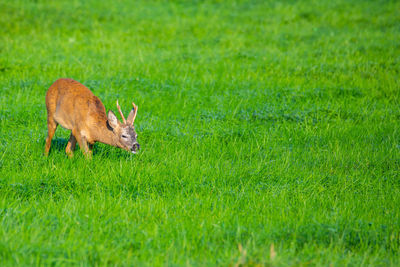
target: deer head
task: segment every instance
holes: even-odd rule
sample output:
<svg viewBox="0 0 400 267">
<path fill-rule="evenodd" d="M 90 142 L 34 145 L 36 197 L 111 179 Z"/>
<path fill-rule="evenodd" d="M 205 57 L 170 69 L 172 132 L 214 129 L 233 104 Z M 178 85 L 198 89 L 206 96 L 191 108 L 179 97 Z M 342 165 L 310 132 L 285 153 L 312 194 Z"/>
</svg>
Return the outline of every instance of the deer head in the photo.
<svg viewBox="0 0 400 267">
<path fill-rule="evenodd" d="M 121 116 L 123 123 L 119 122 L 115 114 L 110 110 L 107 115 L 107 119 L 108 124 L 111 128 L 115 136 L 116 146 L 131 152 L 135 154 L 139 150 L 140 146 L 137 141 L 137 135 L 135 131 L 133 123 L 134 123 L 137 113 L 138 107 L 132 102 L 133 107 L 129 114 L 127 121 L 122 112 L 117 99 L 117 108 Z"/>
</svg>

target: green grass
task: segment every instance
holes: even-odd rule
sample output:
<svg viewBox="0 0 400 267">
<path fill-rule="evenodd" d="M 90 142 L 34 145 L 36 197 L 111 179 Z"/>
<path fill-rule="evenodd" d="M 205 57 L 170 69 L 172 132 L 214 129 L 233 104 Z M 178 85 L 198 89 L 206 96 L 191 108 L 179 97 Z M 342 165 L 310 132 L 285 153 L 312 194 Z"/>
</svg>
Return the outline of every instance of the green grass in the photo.
<svg viewBox="0 0 400 267">
<path fill-rule="evenodd" d="M 369 265 L 400 266 L 400 105 L 400 1 L 173 1 L 40 1 L 2 1 L 0 7 L 0 265 L 114 265 L 223 266 L 239 264 L 268 266 L 307 265 Z M 89 87 L 109 109 L 116 111 L 116 98 L 127 115 L 133 100 L 139 107 L 136 126 L 142 150 L 137 156 L 103 144 L 96 144 L 93 159 L 88 162 L 78 149 L 73 159 L 68 159 L 64 151 L 69 132 L 58 127 L 48 159 L 42 155 L 47 131 L 44 96 L 49 86 L 60 77 L 74 78 Z"/>
</svg>

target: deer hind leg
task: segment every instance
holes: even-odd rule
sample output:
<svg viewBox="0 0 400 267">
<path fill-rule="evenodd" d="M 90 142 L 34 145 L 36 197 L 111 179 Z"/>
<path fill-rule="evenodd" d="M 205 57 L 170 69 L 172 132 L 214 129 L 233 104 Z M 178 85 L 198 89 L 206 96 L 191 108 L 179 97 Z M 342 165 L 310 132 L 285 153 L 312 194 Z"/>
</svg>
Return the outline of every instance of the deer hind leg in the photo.
<svg viewBox="0 0 400 267">
<path fill-rule="evenodd" d="M 76 147 L 76 143 L 77 141 L 75 137 L 72 133 L 72 131 L 68 142 L 66 148 L 66 153 L 70 159 L 71 158 L 72 158 Z"/>
<path fill-rule="evenodd" d="M 58 123 L 52 118 L 48 117 L 48 124 L 47 122 L 48 130 L 48 135 L 46 139 L 45 149 L 44 153 L 46 157 L 47 156 L 49 152 L 51 145 L 51 141 L 53 137 L 55 132 L 58 125 Z"/>
</svg>

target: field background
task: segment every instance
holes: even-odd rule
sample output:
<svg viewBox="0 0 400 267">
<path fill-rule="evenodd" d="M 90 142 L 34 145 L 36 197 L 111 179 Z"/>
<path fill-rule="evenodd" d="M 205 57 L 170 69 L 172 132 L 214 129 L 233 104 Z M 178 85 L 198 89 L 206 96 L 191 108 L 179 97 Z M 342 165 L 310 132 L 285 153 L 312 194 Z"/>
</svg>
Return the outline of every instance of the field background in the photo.
<svg viewBox="0 0 400 267">
<path fill-rule="evenodd" d="M 400 12 L 400 1 L 124 1 L 0 1 L 0 265 L 136 265 L 201 266 L 372 265 L 391 266 L 400 265 L 400 129 Z M 73 159 L 67 159 L 64 151 L 69 132 L 58 127 L 48 159 L 42 155 L 47 133 L 45 99 L 46 89 L 59 77 L 74 78 L 89 87 L 109 109 L 116 111 L 116 98 L 127 115 L 133 100 L 139 107 L 136 125 L 142 150 L 136 156 L 103 144 L 96 144 L 93 159 L 88 162 L 78 149 Z"/>
</svg>

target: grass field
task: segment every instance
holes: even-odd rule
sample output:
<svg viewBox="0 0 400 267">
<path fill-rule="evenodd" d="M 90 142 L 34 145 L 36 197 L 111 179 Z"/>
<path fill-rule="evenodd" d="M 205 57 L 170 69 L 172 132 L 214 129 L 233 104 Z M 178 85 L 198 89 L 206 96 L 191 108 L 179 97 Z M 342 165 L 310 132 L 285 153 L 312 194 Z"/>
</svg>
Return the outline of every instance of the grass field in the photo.
<svg viewBox="0 0 400 267">
<path fill-rule="evenodd" d="M 399 266 L 400 238 L 400 1 L 394 1 L 162 1 L 39 1 L 1 1 L 0 7 L 0 262 L 2 266 L 66 265 L 203 266 L 313 266 L 317 265 L 350 266 L 368 265 Z M 95 145 L 93 159 L 88 161 L 78 149 L 73 159 L 67 159 L 64 149 L 70 132 L 58 127 L 48 159 L 43 156 L 47 127 L 46 123 L 45 94 L 49 86 L 59 77 L 71 77 L 89 87 L 103 102 L 107 109 L 117 110 L 114 102 L 118 99 L 126 115 L 133 100 L 139 107 L 136 125 L 141 151 L 136 155 L 99 143 Z"/>
</svg>

